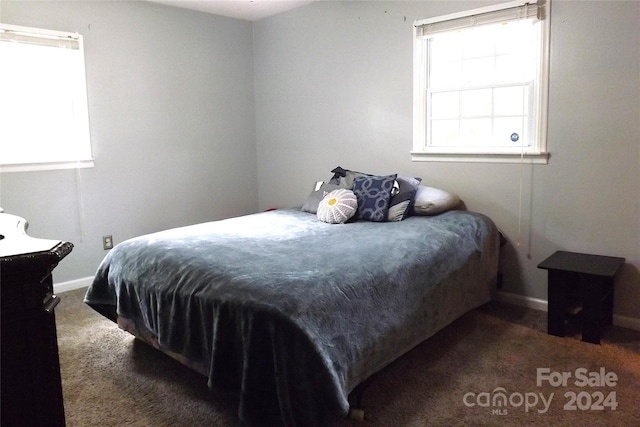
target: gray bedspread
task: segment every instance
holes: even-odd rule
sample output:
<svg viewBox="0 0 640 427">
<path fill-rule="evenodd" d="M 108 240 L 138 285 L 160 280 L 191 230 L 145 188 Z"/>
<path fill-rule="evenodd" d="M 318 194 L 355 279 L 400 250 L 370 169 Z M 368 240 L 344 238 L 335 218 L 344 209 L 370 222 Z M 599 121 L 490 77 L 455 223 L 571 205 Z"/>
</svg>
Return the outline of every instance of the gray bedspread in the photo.
<svg viewBox="0 0 640 427">
<path fill-rule="evenodd" d="M 314 215 L 294 209 L 273 211 L 163 231 L 128 240 L 116 246 L 103 260 L 84 301 L 111 319 L 120 316 L 153 333 L 161 350 L 182 355 L 208 377 L 209 387 L 235 390 L 240 395 L 239 417 L 248 425 L 327 425 L 348 414 L 348 395 L 358 384 L 472 308 L 488 302 L 495 283 L 498 260 L 498 231 L 491 220 L 480 214 L 463 211 L 452 211 L 432 217 L 412 217 L 400 222 L 377 223 L 364 221 L 344 224 L 325 224 Z"/>
</svg>

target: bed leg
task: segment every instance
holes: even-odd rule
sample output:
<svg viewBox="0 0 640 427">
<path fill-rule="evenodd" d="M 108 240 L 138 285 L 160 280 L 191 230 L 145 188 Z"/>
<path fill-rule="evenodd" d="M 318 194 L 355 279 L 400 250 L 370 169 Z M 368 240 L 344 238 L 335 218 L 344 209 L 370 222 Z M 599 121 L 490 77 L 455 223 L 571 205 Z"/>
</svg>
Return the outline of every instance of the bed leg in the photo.
<svg viewBox="0 0 640 427">
<path fill-rule="evenodd" d="M 353 420 L 359 421 L 363 421 L 364 419 L 364 409 L 360 408 L 355 408 L 351 407 L 349 411 L 349 418 Z"/>
<path fill-rule="evenodd" d="M 369 378 L 362 383 L 357 386 L 352 392 L 350 396 L 350 408 L 348 416 L 350 419 L 358 421 L 363 421 L 365 412 L 362 401 L 363 401 L 364 393 L 366 389 L 369 385 L 370 381 Z"/>
</svg>

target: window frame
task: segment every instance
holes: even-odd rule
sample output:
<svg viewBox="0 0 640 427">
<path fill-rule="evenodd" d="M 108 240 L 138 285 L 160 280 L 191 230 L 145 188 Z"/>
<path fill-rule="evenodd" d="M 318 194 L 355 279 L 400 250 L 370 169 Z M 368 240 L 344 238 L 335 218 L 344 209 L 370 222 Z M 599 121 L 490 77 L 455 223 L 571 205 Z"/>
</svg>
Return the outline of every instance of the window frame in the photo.
<svg viewBox="0 0 640 427">
<path fill-rule="evenodd" d="M 14 33 L 16 37 L 35 38 L 67 41 L 78 44 L 78 65 L 74 72 L 79 78 L 73 88 L 74 94 L 69 95 L 68 99 L 72 100 L 74 110 L 78 116 L 76 123 L 80 122 L 79 127 L 75 131 L 81 133 L 80 142 L 83 146 L 82 154 L 62 160 L 63 159 L 3 163 L 0 158 L 0 173 L 49 170 L 88 168 L 93 167 L 94 163 L 91 140 L 89 117 L 88 95 L 87 88 L 83 36 L 78 33 L 74 33 L 38 28 L 29 27 L 0 23 L 0 28 L 3 32 Z M 44 41 L 36 44 L 47 45 Z"/>
<path fill-rule="evenodd" d="M 412 161 L 478 162 L 547 164 L 550 155 L 547 149 L 547 128 L 549 73 L 549 41 L 550 20 L 547 12 L 549 8 L 548 1 L 524 0 L 518 0 L 427 19 L 415 21 L 413 33 L 414 52 L 413 107 L 413 148 L 411 152 Z M 527 5 L 538 8 L 538 15 L 541 25 L 537 68 L 535 78 L 535 85 L 532 116 L 535 137 L 530 147 L 487 147 L 471 148 L 467 146 L 444 147 L 427 146 L 428 81 L 427 46 L 426 36 L 422 35 L 422 27 L 427 25 L 450 22 L 463 22 L 459 28 L 471 28 L 473 24 L 464 24 L 466 18 L 471 23 L 480 15 L 489 16 L 493 13 L 521 7 Z"/>
</svg>

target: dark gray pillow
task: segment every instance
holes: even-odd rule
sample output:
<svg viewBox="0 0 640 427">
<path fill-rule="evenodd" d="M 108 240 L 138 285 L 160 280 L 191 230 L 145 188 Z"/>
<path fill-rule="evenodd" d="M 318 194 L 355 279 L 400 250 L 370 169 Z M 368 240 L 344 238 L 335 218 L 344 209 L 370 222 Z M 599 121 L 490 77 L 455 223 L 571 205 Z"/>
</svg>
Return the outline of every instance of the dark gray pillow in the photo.
<svg viewBox="0 0 640 427">
<path fill-rule="evenodd" d="M 387 221 L 402 221 L 412 213 L 414 198 L 421 182 L 421 178 L 408 177 L 404 176 L 397 176 L 396 181 L 399 187 L 399 191 L 392 196 L 387 217 Z"/>
<path fill-rule="evenodd" d="M 307 199 L 301 209 L 302 211 L 316 214 L 317 212 L 318 206 L 326 194 L 336 189 L 343 188 L 341 185 L 329 183 L 323 183 L 318 190 L 312 192 Z"/>
<path fill-rule="evenodd" d="M 339 166 L 330 171 L 335 175 L 330 179 L 329 183 L 341 185 L 344 188 L 353 190 L 354 185 L 354 180 L 359 176 L 371 176 L 373 175 L 351 170 L 347 170 Z"/>
</svg>

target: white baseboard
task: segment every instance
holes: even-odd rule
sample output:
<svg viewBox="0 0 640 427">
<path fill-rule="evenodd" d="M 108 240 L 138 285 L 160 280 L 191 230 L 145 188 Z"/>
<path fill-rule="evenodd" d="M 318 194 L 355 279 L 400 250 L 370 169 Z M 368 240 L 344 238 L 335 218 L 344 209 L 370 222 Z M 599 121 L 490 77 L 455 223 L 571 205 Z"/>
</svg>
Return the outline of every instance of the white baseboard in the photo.
<svg viewBox="0 0 640 427">
<path fill-rule="evenodd" d="M 548 312 L 548 301 L 540 299 L 509 293 L 498 291 L 496 294 L 496 299 L 497 301 L 511 304 L 528 308 Z M 613 324 L 617 326 L 640 331 L 640 318 L 634 318 L 613 314 Z"/>
<path fill-rule="evenodd" d="M 496 299 L 497 301 L 511 304 L 524 307 L 541 311 L 548 311 L 548 302 L 545 300 L 530 297 L 509 293 L 498 291 L 496 294 Z"/>
<path fill-rule="evenodd" d="M 73 290 L 87 287 L 91 284 L 93 280 L 93 275 L 88 277 L 82 278 L 60 283 L 54 284 L 53 287 L 54 293 L 58 293 L 57 294 Z"/>
<path fill-rule="evenodd" d="M 640 331 L 640 319 L 636 318 L 629 317 L 613 314 L 613 324 L 617 326 L 635 330 Z"/>
</svg>

